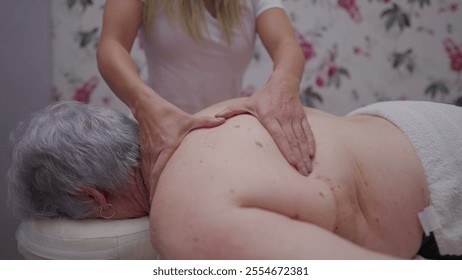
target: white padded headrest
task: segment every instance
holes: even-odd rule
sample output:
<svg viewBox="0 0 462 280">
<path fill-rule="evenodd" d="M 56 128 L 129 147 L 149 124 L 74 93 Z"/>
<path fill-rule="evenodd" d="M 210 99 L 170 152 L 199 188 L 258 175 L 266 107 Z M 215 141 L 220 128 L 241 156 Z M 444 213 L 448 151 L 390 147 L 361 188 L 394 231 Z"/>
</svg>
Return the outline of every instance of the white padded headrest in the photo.
<svg viewBox="0 0 462 280">
<path fill-rule="evenodd" d="M 87 220 L 54 219 L 34 220 L 30 220 L 22 222 L 16 232 L 16 238 L 18 242 L 18 251 L 27 259 L 61 259 L 74 260 L 78 259 L 82 260 L 123 259 L 156 259 L 157 255 L 153 249 L 150 241 L 149 228 L 149 217 L 142 217 L 137 219 L 117 220 L 103 220 L 99 219 Z"/>
</svg>

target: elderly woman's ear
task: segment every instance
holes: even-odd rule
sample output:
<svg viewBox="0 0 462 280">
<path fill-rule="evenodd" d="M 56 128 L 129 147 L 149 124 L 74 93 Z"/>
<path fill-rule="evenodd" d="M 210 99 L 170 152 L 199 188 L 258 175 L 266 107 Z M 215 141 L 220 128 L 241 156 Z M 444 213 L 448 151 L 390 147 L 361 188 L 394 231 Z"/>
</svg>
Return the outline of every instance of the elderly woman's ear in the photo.
<svg viewBox="0 0 462 280">
<path fill-rule="evenodd" d="M 94 187 L 89 185 L 87 185 L 80 187 L 81 191 L 76 195 L 81 199 L 88 201 L 88 200 L 92 201 L 97 205 L 99 205 L 99 211 L 95 213 L 99 214 L 98 218 L 107 218 L 105 219 L 111 218 L 115 213 L 115 209 L 113 205 L 109 203 L 108 202 L 105 194 Z M 106 215 L 105 212 L 110 213 Z"/>
<path fill-rule="evenodd" d="M 103 205 L 108 204 L 107 201 L 105 194 L 100 191 L 94 187 L 89 185 L 80 186 L 81 192 L 77 195 L 83 199 L 88 199 L 96 201 L 99 205 Z"/>
</svg>

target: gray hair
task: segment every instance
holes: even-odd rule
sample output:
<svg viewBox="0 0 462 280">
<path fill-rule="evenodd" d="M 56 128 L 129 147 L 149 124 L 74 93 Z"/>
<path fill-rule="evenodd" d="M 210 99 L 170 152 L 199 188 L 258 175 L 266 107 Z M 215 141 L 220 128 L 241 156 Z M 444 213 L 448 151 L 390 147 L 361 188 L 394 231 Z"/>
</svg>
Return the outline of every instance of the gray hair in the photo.
<svg viewBox="0 0 462 280">
<path fill-rule="evenodd" d="M 11 134 L 10 139 L 13 146 L 12 155 L 12 164 L 9 169 L 7 175 L 9 202 L 14 211 L 23 217 L 54 217 L 85 218 L 95 214 L 98 207 L 92 202 L 77 199 L 80 188 L 85 185 L 90 185 L 107 194 L 117 193 L 134 180 L 134 172 L 139 163 L 140 156 L 138 126 L 136 121 L 121 113 L 102 107 L 96 107 L 72 101 L 62 101 L 50 105 L 44 109 L 34 114 L 31 120 L 22 124 Z"/>
</svg>

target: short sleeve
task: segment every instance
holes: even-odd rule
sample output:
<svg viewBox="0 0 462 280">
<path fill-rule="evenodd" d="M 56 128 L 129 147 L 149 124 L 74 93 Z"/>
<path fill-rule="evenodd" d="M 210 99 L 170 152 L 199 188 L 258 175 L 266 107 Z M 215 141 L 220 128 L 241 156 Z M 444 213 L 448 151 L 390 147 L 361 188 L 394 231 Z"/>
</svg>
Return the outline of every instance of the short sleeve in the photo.
<svg viewBox="0 0 462 280">
<path fill-rule="evenodd" d="M 256 18 L 257 17 L 262 13 L 267 10 L 271 8 L 280 8 L 284 10 L 285 10 L 281 0 L 252 0 L 253 2 L 254 9 L 255 13 Z"/>
</svg>

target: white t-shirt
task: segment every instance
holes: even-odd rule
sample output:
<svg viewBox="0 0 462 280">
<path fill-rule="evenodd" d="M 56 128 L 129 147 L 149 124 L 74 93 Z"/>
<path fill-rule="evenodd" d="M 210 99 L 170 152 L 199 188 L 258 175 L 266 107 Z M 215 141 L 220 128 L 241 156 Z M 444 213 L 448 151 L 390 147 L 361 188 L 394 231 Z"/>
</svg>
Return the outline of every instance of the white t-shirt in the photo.
<svg viewBox="0 0 462 280">
<path fill-rule="evenodd" d="M 182 28 L 179 24 L 171 20 L 165 11 L 161 11 L 155 18 L 149 30 L 149 34 L 143 36 L 143 40 L 147 61 L 149 78 L 148 82 L 151 87 L 165 99 L 189 113 L 194 113 L 212 104 L 231 98 L 238 97 L 241 90 L 243 77 L 253 55 L 256 35 L 256 20 L 259 15 L 266 10 L 274 7 L 283 8 L 281 0 L 243 0 L 244 8 L 241 17 L 242 27 L 235 27 L 231 45 L 229 47 L 223 36 L 217 20 L 206 11 L 206 24 L 209 31 L 204 31 L 204 45 L 197 44 Z"/>
</svg>

